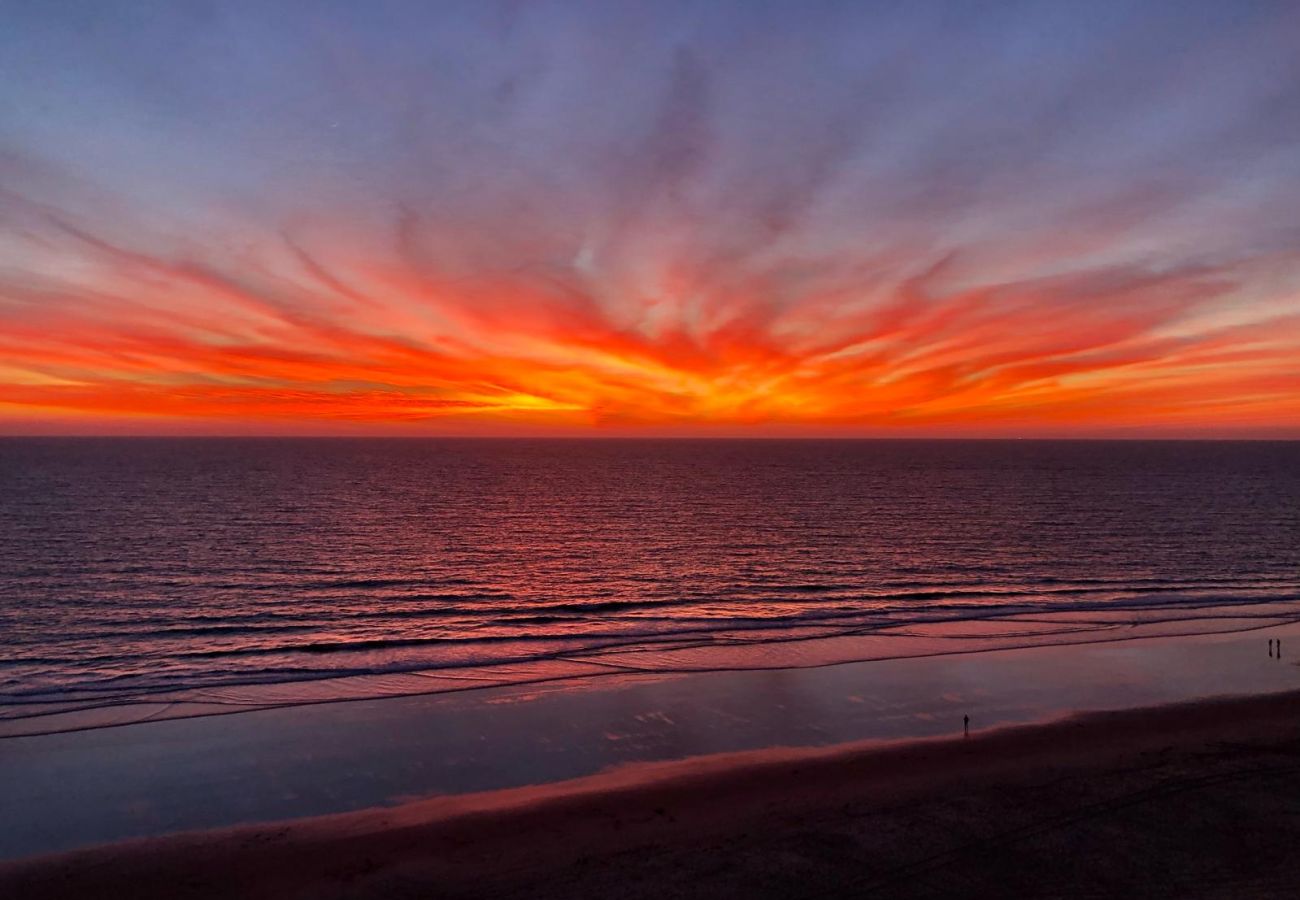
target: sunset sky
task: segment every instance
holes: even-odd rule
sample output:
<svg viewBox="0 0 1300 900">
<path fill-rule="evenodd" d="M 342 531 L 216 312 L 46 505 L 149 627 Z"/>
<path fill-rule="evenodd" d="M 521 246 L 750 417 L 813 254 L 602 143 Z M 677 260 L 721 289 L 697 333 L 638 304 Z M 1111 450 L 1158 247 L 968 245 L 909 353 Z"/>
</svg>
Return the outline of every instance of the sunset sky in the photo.
<svg viewBox="0 0 1300 900">
<path fill-rule="evenodd" d="M 836 3 L 796 2 L 84 2 L 0 0 L 0 434 L 280 434 L 1123 435 L 1300 437 L 1300 4 L 1289 2 Z"/>
</svg>

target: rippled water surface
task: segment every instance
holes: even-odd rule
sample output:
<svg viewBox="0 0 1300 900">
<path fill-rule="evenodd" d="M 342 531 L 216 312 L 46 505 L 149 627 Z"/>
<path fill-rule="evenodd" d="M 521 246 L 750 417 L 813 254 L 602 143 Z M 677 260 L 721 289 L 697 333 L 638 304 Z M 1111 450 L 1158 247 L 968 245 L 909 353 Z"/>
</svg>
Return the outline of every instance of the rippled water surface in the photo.
<svg viewBox="0 0 1300 900">
<path fill-rule="evenodd" d="M 411 690 L 409 679 L 489 681 L 496 666 L 516 680 L 556 674 L 798 664 L 809 646 L 836 647 L 848 659 L 891 654 L 853 641 L 931 628 L 931 639 L 1056 636 L 1155 622 L 1199 623 L 1289 617 L 1300 592 L 1300 443 L 708 441 L 30 440 L 0 440 L 0 702 L 10 716 L 116 706 L 157 696 L 170 702 L 254 703 L 241 688 L 352 682 L 354 695 Z M 952 650 L 895 641 L 899 656 Z"/>
</svg>

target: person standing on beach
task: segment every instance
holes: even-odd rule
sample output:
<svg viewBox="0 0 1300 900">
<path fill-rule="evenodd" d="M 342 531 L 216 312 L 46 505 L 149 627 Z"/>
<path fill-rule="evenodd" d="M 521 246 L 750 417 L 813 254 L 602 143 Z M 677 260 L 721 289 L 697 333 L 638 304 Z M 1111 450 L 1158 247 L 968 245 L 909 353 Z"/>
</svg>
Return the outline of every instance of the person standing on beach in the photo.
<svg viewBox="0 0 1300 900">
<path fill-rule="evenodd" d="M 968 714 L 963 716 L 964 732 L 964 736 L 969 738 L 969 723 L 970 719 Z"/>
</svg>

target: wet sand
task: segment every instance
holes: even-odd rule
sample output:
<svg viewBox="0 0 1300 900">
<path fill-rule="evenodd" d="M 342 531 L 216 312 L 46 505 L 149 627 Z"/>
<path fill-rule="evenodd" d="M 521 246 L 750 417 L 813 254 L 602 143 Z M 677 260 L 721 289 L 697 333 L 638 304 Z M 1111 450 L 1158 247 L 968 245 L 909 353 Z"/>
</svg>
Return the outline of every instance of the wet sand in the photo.
<svg viewBox="0 0 1300 900">
<path fill-rule="evenodd" d="M 23 817 L 0 818 L 0 861 L 70 851 L 115 841 L 359 811 L 425 797 L 469 794 L 564 782 L 625 766 L 788 747 L 832 747 L 867 741 L 908 741 L 959 734 L 965 712 L 983 729 L 1048 721 L 1073 712 L 1156 706 L 1226 695 L 1253 696 L 1300 689 L 1300 665 L 1266 654 L 1271 639 L 1300 644 L 1300 623 L 1258 630 L 976 652 L 829 666 L 668 676 L 633 675 L 546 686 L 486 688 L 458 693 L 319 704 L 0 740 L 0 796 Z"/>
<path fill-rule="evenodd" d="M 959 738 L 723 754 L 670 763 L 640 764 L 558 784 L 418 801 L 401 806 L 317 818 L 127 842 L 0 866 L 0 897 L 615 897 L 1083 896 L 1295 896 L 1300 889 L 1300 692 L 1080 715 L 1044 724 L 1004 728 Z"/>
</svg>

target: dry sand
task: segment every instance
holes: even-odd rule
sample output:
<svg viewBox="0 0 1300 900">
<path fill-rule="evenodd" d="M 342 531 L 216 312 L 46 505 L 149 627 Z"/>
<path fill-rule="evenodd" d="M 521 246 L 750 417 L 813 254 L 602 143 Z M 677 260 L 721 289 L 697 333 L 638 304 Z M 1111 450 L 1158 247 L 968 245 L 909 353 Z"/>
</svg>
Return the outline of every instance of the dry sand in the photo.
<svg viewBox="0 0 1300 900">
<path fill-rule="evenodd" d="M 0 898 L 359 897 L 671 898 L 994 896 L 1082 896 L 1275 897 L 1300 895 L 1300 692 L 1072 717 L 1055 722 L 897 745 L 865 744 L 814 750 L 778 749 L 635 767 L 555 785 L 424 801 L 350 814 L 124 843 L 0 866 Z"/>
</svg>

